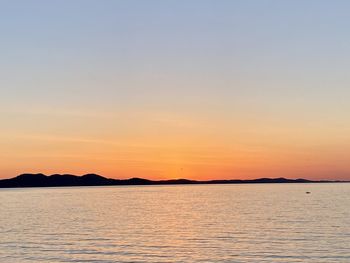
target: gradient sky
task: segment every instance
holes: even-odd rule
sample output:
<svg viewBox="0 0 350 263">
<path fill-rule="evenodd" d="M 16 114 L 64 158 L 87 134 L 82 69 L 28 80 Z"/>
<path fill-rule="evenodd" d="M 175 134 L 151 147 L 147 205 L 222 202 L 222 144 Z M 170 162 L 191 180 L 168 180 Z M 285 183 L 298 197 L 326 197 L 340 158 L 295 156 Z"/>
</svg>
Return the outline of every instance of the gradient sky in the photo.
<svg viewBox="0 0 350 263">
<path fill-rule="evenodd" d="M 292 0 L 288 1 L 252 0 L 199 0 L 117 1 L 100 0 L 30 1 L 2 0 L 0 4 L 0 177 L 4 178 L 27 172 L 84 174 L 89 172 L 117 178 L 141 177 L 155 179 L 181 178 L 204 179 L 279 177 L 321 179 L 350 179 L 350 79 L 349 75 L 350 61 L 350 1 Z"/>
</svg>

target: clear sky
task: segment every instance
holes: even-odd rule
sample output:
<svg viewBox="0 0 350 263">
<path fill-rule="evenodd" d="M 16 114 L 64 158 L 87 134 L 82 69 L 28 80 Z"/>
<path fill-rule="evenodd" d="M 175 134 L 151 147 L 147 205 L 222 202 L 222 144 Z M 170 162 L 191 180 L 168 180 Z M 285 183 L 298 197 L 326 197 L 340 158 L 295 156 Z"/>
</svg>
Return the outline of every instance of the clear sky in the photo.
<svg viewBox="0 0 350 263">
<path fill-rule="evenodd" d="M 95 173 L 116 178 L 141 177 L 155 179 L 179 178 L 208 179 L 275 177 L 322 179 L 350 179 L 350 79 L 349 75 L 350 61 L 350 1 L 292 0 L 287 1 L 255 0 L 196 0 L 121 1 L 95 0 L 28 1 L 2 0 L 0 7 L 0 177 L 11 177 L 23 172 L 64 173 L 82 174 Z"/>
</svg>

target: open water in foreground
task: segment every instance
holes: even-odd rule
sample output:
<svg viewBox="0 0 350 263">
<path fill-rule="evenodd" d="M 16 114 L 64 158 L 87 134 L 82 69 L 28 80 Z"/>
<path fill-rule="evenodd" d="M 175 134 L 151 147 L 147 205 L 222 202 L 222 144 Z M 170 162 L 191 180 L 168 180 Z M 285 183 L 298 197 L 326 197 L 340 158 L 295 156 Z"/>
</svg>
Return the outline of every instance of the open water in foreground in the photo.
<svg viewBox="0 0 350 263">
<path fill-rule="evenodd" d="M 150 186 L 42 188 L 0 189 L 0 262 L 178 262 L 315 262 L 319 263 L 350 262 L 350 183 L 335 183 L 333 184 L 268 184 L 246 185 L 198 185 Z"/>
</svg>

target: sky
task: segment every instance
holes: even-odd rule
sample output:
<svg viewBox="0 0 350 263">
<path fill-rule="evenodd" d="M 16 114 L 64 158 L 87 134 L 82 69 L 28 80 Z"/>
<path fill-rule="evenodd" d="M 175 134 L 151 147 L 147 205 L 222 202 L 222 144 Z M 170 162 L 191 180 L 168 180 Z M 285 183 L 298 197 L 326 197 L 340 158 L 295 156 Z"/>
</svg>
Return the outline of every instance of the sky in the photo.
<svg viewBox="0 0 350 263">
<path fill-rule="evenodd" d="M 295 0 L 146 0 L 85 0 L 35 1 L 1 0 L 0 8 L 0 178 L 8 178 L 23 173 L 68 173 L 75 174 L 96 173 L 113 178 L 142 177 L 152 179 L 186 178 L 199 180 L 274 177 L 350 180 L 350 80 L 348 71 L 350 66 L 349 1 Z"/>
</svg>

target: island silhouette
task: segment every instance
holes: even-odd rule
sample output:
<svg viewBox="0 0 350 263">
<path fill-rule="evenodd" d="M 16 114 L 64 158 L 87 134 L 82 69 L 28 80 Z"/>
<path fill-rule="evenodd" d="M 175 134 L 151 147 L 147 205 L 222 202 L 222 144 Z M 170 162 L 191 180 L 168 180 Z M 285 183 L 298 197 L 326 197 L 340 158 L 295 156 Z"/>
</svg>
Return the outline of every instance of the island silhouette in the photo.
<svg viewBox="0 0 350 263">
<path fill-rule="evenodd" d="M 59 174 L 47 175 L 39 173 L 40 174 L 22 174 L 13 178 L 0 180 L 0 188 L 29 187 L 56 187 L 79 186 L 86 186 L 131 185 L 163 185 L 186 184 L 247 184 L 270 183 L 306 183 L 329 182 L 340 182 L 338 181 L 316 181 L 304 179 L 287 179 L 282 177 L 278 178 L 262 178 L 246 180 L 241 180 L 237 179 L 231 180 L 211 180 L 203 181 L 184 179 L 158 180 L 150 180 L 141 178 L 119 179 L 114 179 L 108 178 L 95 174 L 88 174 L 80 176 L 68 174 Z"/>
</svg>

